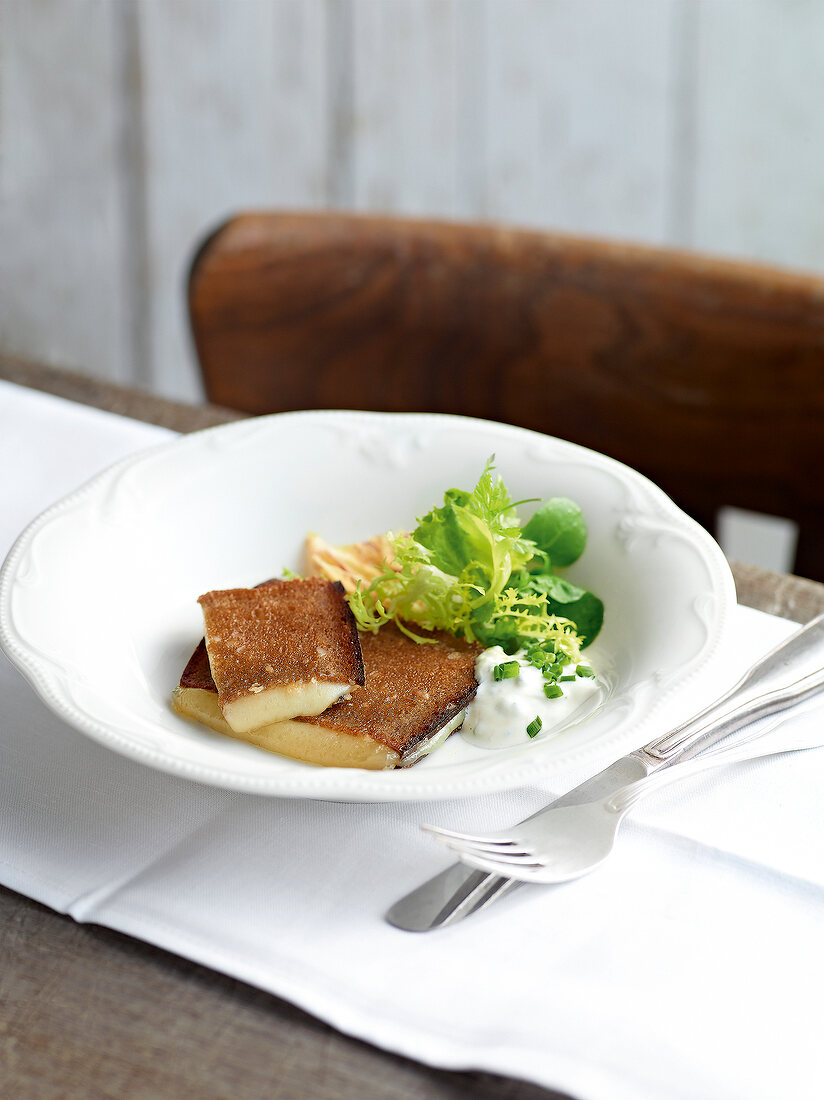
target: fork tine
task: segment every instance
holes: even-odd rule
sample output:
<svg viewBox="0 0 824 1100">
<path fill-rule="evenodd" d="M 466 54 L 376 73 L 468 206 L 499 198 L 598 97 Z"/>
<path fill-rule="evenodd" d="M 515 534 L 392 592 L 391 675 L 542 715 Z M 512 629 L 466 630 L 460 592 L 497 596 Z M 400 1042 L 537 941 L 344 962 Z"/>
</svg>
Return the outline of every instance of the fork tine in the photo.
<svg viewBox="0 0 824 1100">
<path fill-rule="evenodd" d="M 472 868 L 503 877 L 515 877 L 524 881 L 530 881 L 539 873 L 543 871 L 543 866 L 540 862 L 533 858 L 531 862 L 516 862 L 492 856 L 478 856 L 465 852 L 458 852 L 461 862 Z"/>
<path fill-rule="evenodd" d="M 510 851 L 510 848 L 505 848 L 499 845 L 486 845 L 482 842 L 455 840 L 450 837 L 437 834 L 432 834 L 435 840 L 454 851 L 460 853 L 464 851 L 471 852 L 481 855 L 495 856 L 502 852 Z"/>
<path fill-rule="evenodd" d="M 474 835 L 446 829 L 436 826 L 423 824 L 421 828 L 439 839 L 450 839 L 459 842 L 473 843 L 486 846 L 508 846 L 515 843 L 511 838 L 503 836 L 499 837 Z"/>
<path fill-rule="evenodd" d="M 436 831 L 432 831 L 432 836 L 460 856 L 471 855 L 480 858 L 491 858 L 515 866 L 529 861 L 534 862 L 535 857 L 533 852 L 514 840 L 510 840 L 505 847 L 494 842 L 488 843 L 482 838 L 477 841 L 473 839 L 463 840 L 457 840 L 448 835 L 442 835 Z"/>
<path fill-rule="evenodd" d="M 511 867 L 529 865 L 537 866 L 539 863 L 534 853 L 521 848 L 505 850 L 495 849 L 485 849 L 480 847 L 456 844 L 444 841 L 447 846 L 462 858 L 465 856 L 475 858 L 494 861 L 499 864 Z"/>
</svg>

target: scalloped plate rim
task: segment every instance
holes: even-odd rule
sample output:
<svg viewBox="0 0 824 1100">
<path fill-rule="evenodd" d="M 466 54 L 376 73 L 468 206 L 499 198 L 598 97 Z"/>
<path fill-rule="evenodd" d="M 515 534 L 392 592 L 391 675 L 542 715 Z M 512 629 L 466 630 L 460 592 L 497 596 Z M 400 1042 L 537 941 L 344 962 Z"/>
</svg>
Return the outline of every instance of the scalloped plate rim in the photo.
<svg viewBox="0 0 824 1100">
<path fill-rule="evenodd" d="M 352 410 L 288 411 L 234 421 L 185 434 L 150 446 L 109 465 L 37 515 L 16 538 L 0 569 L 0 645 L 40 698 L 57 715 L 100 744 L 135 761 L 179 777 L 227 789 L 272 796 L 362 802 L 423 801 L 486 794 L 533 783 L 593 757 L 592 747 L 580 746 L 542 760 L 534 758 L 502 774 L 500 769 L 462 777 L 429 770 L 418 779 L 415 771 L 364 772 L 357 769 L 318 768 L 283 759 L 288 768 L 283 774 L 260 778 L 193 763 L 136 743 L 74 704 L 58 676 L 16 630 L 8 607 L 18 567 L 40 531 L 66 510 L 79 504 L 132 468 L 182 448 L 198 447 L 206 437 L 242 437 L 266 430 L 267 424 L 287 418 L 374 423 L 403 421 L 409 424 L 463 424 L 547 444 L 592 466 L 618 471 L 692 540 L 714 583 L 718 606 L 714 631 L 700 654 L 700 661 L 665 695 L 681 689 L 701 673 L 717 654 L 729 629 L 730 613 L 736 602 L 734 581 L 725 558 L 712 536 L 686 514 L 650 479 L 615 459 L 569 441 L 524 428 L 488 420 L 437 413 L 389 413 Z M 598 741 L 604 753 L 614 744 L 616 756 L 638 746 L 625 744 L 620 726 Z M 661 700 L 646 713 L 642 728 L 652 722 Z M 386 779 L 399 779 L 393 789 L 387 787 Z"/>
</svg>

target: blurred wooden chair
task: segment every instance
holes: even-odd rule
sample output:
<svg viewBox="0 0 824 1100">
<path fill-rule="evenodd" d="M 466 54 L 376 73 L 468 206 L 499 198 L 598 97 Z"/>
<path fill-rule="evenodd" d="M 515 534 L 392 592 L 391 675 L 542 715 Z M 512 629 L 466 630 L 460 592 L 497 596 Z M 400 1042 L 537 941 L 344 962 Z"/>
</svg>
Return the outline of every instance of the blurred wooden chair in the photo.
<svg viewBox="0 0 824 1100">
<path fill-rule="evenodd" d="M 725 505 L 792 519 L 800 529 L 795 571 L 824 581 L 824 279 L 672 251 L 505 228 L 494 224 L 462 224 L 337 213 L 268 213 L 235 216 L 204 240 L 192 264 L 188 290 L 192 332 L 209 401 L 254 414 L 296 409 L 347 408 L 449 412 L 504 421 L 568 439 L 610 455 L 648 475 L 688 512 L 713 531 L 718 509 Z"/>
</svg>

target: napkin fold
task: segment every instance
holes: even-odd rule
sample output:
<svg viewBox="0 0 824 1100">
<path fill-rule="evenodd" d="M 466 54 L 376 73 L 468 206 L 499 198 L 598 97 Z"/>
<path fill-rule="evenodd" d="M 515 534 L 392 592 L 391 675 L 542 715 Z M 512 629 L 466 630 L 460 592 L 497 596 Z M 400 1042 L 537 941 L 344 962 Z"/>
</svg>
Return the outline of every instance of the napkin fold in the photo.
<svg viewBox="0 0 824 1100">
<path fill-rule="evenodd" d="M 272 991 L 352 1035 L 428 1064 L 509 1074 L 588 1100 L 818 1098 L 824 1073 L 820 1038 L 824 1024 L 824 832 L 821 809 L 824 753 L 815 750 L 713 770 L 663 790 L 632 812 L 611 859 L 598 872 L 565 886 L 522 888 L 462 923 L 427 935 L 404 933 L 388 925 L 381 916 L 396 899 L 448 864 L 449 857 L 418 829 L 423 821 L 481 830 L 519 819 L 562 792 L 543 786 L 453 802 L 359 805 L 270 798 L 215 789 L 150 770 L 87 739 L 50 713 L 7 660 L 0 665 L 0 882 L 75 918 L 114 928 Z M 166 438 L 171 433 L 0 382 L 0 467 L 5 473 L 0 505 L 0 554 L 36 513 L 115 459 Z M 727 661 L 731 678 L 795 628 L 785 621 L 740 608 Z M 812 702 L 804 714 L 824 731 L 824 703 Z"/>
</svg>

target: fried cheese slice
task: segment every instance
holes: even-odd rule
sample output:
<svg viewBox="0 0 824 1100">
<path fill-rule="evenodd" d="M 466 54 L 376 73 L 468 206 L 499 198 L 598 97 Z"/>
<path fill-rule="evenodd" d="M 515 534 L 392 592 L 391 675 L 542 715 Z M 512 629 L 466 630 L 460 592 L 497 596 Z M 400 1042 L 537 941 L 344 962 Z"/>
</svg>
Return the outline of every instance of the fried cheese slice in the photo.
<svg viewBox="0 0 824 1100">
<path fill-rule="evenodd" d="M 207 725 L 214 730 L 273 752 L 314 765 L 381 769 L 410 766 L 425 756 L 460 726 L 465 708 L 478 690 L 473 668 L 480 648 L 444 633 L 432 634 L 427 644 L 416 644 L 390 623 L 375 634 L 362 634 L 361 643 L 365 673 L 365 686 L 353 688 L 348 697 L 317 716 L 292 718 L 242 734 L 231 730 L 220 711 L 206 648 L 201 642 L 187 665 L 173 696 L 173 707 L 184 716 Z"/>
<path fill-rule="evenodd" d="M 199 597 L 204 616 L 206 649 L 221 715 L 234 733 L 242 734 L 300 715 L 319 715 L 353 688 L 364 684 L 364 670 L 358 632 L 340 584 L 319 578 L 275 580 L 252 589 L 213 590 Z"/>
</svg>

